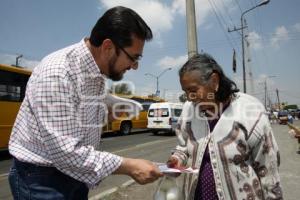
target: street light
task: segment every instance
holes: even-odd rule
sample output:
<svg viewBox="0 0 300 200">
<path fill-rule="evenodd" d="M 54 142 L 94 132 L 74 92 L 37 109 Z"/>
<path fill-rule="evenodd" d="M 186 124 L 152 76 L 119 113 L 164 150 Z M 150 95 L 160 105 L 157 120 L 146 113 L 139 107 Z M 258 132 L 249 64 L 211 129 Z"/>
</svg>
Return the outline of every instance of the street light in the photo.
<svg viewBox="0 0 300 200">
<path fill-rule="evenodd" d="M 168 68 L 163 71 L 157 76 L 150 73 L 145 73 L 145 76 L 148 76 L 146 75 L 154 77 L 156 80 L 156 96 L 159 96 L 160 91 L 159 90 L 159 78 L 167 71 L 172 69 L 173 68 Z"/>
<path fill-rule="evenodd" d="M 19 59 L 24 56 L 22 54 L 16 57 L 16 67 L 20 66 L 19 65 Z"/>
<path fill-rule="evenodd" d="M 268 4 L 270 1 L 271 0 L 266 0 L 257 5 L 243 12 L 241 16 L 241 25 L 242 41 L 242 59 L 243 75 L 243 86 L 244 92 L 245 94 L 247 90 L 246 89 L 246 80 L 245 63 L 244 42 L 244 33 L 243 29 L 246 28 L 243 23 L 244 19 L 244 15 L 250 11 L 258 7 Z"/>
</svg>

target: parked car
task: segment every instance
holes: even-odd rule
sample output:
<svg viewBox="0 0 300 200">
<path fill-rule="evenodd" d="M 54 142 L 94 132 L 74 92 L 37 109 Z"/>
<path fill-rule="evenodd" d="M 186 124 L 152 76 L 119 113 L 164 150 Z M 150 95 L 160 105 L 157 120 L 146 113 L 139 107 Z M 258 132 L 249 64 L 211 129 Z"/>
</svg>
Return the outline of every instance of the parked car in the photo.
<svg viewBox="0 0 300 200">
<path fill-rule="evenodd" d="M 297 109 L 296 114 L 297 118 L 300 119 L 300 109 Z"/>
<path fill-rule="evenodd" d="M 279 124 L 287 124 L 288 120 L 288 118 L 289 112 L 286 110 L 282 110 L 278 112 L 278 118 Z"/>
<path fill-rule="evenodd" d="M 162 103 L 152 103 L 150 106 L 148 113 L 148 123 L 147 128 L 152 130 L 151 131 L 156 135 L 160 131 L 166 131 L 174 134 L 178 118 L 180 117 L 182 110 L 182 104 L 178 103 L 174 103 L 164 102 Z"/>
</svg>

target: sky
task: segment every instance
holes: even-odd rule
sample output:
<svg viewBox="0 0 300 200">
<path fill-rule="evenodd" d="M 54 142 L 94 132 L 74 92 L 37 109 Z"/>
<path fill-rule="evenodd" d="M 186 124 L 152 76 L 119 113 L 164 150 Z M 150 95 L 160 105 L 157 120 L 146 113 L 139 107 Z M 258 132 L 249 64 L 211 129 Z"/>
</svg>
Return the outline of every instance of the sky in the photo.
<svg viewBox="0 0 300 200">
<path fill-rule="evenodd" d="M 0 0 L 0 63 L 9 64 L 15 64 L 17 55 L 24 55 L 19 61 L 20 66 L 34 68 L 43 57 L 52 52 L 78 42 L 84 37 L 88 37 L 92 28 L 98 19 L 107 9 L 119 5 L 128 7 L 136 11 L 152 29 L 154 36 L 153 40 L 145 44 L 144 54 L 137 71 L 132 70 L 126 73 L 122 81 L 130 84 L 135 93 L 139 95 L 148 95 L 156 92 L 156 77 L 166 69 L 171 68 L 159 77 L 159 85 L 160 95 L 170 101 L 178 101 L 178 96 L 182 93 L 177 71 L 187 60 L 187 36 L 185 0 L 50 0 Z M 265 99 L 265 86 L 267 86 L 268 99 L 273 103 L 277 103 L 276 89 L 278 89 L 280 102 L 300 105 L 300 11 L 300 0 L 271 0 L 269 4 L 257 8 L 245 14 L 245 18 L 247 27 L 244 31 L 246 38 L 245 52 L 247 93 L 257 97 L 264 103 Z M 198 52 L 204 52 L 212 55 L 222 67 L 226 75 L 237 83 L 238 87 L 243 91 L 241 31 L 227 32 L 241 26 L 240 18 L 243 12 L 259 4 L 262 0 L 195 0 L 197 40 Z M 233 73 L 232 66 L 233 48 L 237 55 L 237 72 Z"/>
</svg>

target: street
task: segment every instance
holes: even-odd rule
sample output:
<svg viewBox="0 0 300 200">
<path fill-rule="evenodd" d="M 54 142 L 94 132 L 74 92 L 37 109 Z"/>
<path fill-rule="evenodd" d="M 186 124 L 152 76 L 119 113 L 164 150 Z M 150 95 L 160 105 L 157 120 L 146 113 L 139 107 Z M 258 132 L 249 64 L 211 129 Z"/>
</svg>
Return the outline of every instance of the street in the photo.
<svg viewBox="0 0 300 200">
<path fill-rule="evenodd" d="M 295 152 L 298 150 L 298 144 L 297 139 L 290 136 L 288 132 L 289 130 L 288 126 L 284 125 L 274 124 L 272 126 L 280 151 L 281 157 L 281 164 L 279 169 L 280 171 L 281 183 L 283 191 L 283 196 L 285 200 L 294 200 L 299 199 L 300 193 L 299 189 L 300 177 L 300 155 Z M 107 200 L 130 200 L 134 199 L 153 200 L 153 195 L 157 185 L 157 182 L 146 185 L 139 185 L 135 183 L 127 187 L 121 187 L 117 192 L 100 199 Z M 294 121 L 294 125 L 300 127 L 300 120 Z"/>
<path fill-rule="evenodd" d="M 101 150 L 111 152 L 117 154 L 121 156 L 125 156 L 135 158 L 139 158 L 148 159 L 157 162 L 163 162 L 167 159 L 170 154 L 170 151 L 174 146 L 176 142 L 176 138 L 173 136 L 165 135 L 163 134 L 156 136 L 149 132 L 138 132 L 125 136 L 121 136 L 117 134 L 108 135 L 104 135 L 104 137 L 101 141 Z M 11 159 L 7 152 L 1 152 L 0 157 L 0 199 L 12 199 L 12 198 L 8 184 L 7 175 L 9 168 L 11 164 Z M 102 181 L 98 187 L 90 191 L 89 196 L 91 198 L 96 195 L 102 192 L 107 191 L 111 189 L 119 186 L 132 179 L 126 176 L 117 175 L 111 176 Z"/>
<path fill-rule="evenodd" d="M 176 143 L 176 137 L 164 135 L 156 136 L 149 132 L 140 132 L 125 136 L 116 135 L 110 136 L 105 136 L 102 141 L 101 150 L 115 153 L 122 156 L 148 159 L 157 162 L 164 162 L 170 154 L 170 152 Z M 274 133 L 280 149 L 281 159 L 280 173 L 284 196 L 285 200 L 292 200 L 299 199 L 300 193 L 298 186 L 300 182 L 300 155 L 296 153 L 298 146 L 297 140 L 291 137 L 288 133 L 289 127 L 285 125 L 272 124 Z M 107 178 L 95 189 L 90 191 L 89 196 L 91 200 L 99 199 L 110 200 L 128 200 L 135 199 L 152 200 L 152 196 L 154 192 L 157 182 L 146 185 L 140 185 L 133 183 L 126 187 L 120 187 L 122 184 L 130 182 L 130 178 L 125 176 L 115 175 Z M 9 188 L 6 175 L 8 172 L 11 160 L 7 155 L 1 153 L 0 168 L 1 175 L 0 176 L 0 199 L 12 199 Z M 105 193 L 109 193 L 116 190 L 116 187 L 118 190 L 110 195 L 104 196 Z M 295 125 L 299 127 L 300 125 L 300 121 L 295 121 Z"/>
</svg>

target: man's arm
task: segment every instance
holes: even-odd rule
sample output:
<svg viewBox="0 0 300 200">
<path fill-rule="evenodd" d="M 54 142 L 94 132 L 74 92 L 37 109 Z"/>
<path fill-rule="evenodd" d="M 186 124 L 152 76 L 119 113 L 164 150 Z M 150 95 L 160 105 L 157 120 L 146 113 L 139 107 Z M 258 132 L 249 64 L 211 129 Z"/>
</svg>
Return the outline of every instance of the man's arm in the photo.
<svg viewBox="0 0 300 200">
<path fill-rule="evenodd" d="M 150 161 L 141 159 L 123 158 L 121 165 L 119 167 L 113 174 L 120 174 L 127 175 L 131 177 L 137 182 L 140 184 L 144 184 L 153 182 L 154 181 L 163 175 L 159 170 L 157 166 L 151 162 Z"/>
</svg>

